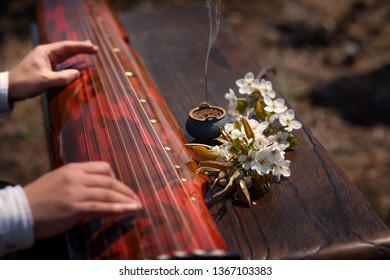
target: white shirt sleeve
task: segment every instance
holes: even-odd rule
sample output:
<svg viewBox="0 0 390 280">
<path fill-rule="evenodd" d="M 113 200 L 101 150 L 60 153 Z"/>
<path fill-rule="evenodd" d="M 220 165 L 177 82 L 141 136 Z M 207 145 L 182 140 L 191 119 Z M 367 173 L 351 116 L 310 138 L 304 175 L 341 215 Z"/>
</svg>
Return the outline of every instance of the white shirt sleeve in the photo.
<svg viewBox="0 0 390 280">
<path fill-rule="evenodd" d="M 0 256 L 6 253 L 20 249 L 28 248 L 34 244 L 34 236 L 33 221 L 31 211 L 28 200 L 22 187 L 18 185 L 13 187 L 9 186 L 0 190 Z"/>
<path fill-rule="evenodd" d="M 9 73 L 8 71 L 6 72 L 1 72 L 0 75 L 0 117 L 9 115 L 12 111 L 13 107 L 13 103 L 10 103 L 8 99 L 8 95 L 9 77 Z"/>
</svg>

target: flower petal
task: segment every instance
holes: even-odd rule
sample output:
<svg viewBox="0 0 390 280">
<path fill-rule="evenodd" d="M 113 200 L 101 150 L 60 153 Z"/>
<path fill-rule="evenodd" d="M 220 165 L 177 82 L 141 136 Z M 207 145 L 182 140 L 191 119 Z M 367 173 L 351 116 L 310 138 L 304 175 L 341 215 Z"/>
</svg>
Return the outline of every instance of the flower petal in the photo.
<svg viewBox="0 0 390 280">
<path fill-rule="evenodd" d="M 269 106 L 272 106 L 273 105 L 273 101 L 270 97 L 266 96 L 265 95 L 264 100 L 265 104 Z"/>
<path fill-rule="evenodd" d="M 236 85 L 239 87 L 243 87 L 246 83 L 244 79 L 240 79 L 236 81 Z"/>
<path fill-rule="evenodd" d="M 295 114 L 293 109 L 289 109 L 286 113 L 291 119 L 294 119 L 295 118 Z"/>
<path fill-rule="evenodd" d="M 291 124 L 291 127 L 294 129 L 299 129 L 303 126 L 302 125 L 299 121 L 293 120 Z"/>
<path fill-rule="evenodd" d="M 245 76 L 245 80 L 249 82 L 253 81 L 254 79 L 254 74 L 252 72 L 248 72 Z"/>
</svg>

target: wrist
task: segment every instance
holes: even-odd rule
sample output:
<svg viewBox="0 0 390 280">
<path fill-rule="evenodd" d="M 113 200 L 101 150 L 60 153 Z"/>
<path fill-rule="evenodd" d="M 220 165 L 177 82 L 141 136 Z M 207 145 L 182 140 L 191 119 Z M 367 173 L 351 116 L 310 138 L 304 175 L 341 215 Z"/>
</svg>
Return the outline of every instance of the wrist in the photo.
<svg viewBox="0 0 390 280">
<path fill-rule="evenodd" d="M 18 75 L 14 72 L 18 72 L 13 69 L 9 71 L 8 78 L 8 99 L 10 103 L 14 103 L 14 102 L 26 99 L 19 96 L 21 91 L 21 89 L 25 88 L 26 90 L 26 86 L 23 82 L 23 81 L 18 80 Z"/>
</svg>

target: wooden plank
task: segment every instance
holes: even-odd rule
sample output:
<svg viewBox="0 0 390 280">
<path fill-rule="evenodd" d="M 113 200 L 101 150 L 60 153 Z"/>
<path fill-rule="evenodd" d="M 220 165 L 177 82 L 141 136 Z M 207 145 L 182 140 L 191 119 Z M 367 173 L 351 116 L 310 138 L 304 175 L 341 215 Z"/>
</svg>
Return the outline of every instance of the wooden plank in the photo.
<svg viewBox="0 0 390 280">
<path fill-rule="evenodd" d="M 291 160 L 292 176 L 278 183 L 274 183 L 271 191 L 256 200 L 257 205 L 249 208 L 229 200 L 218 202 L 211 207 L 210 211 L 223 237 L 231 249 L 238 251 L 243 259 L 273 259 L 340 258 L 367 259 L 390 258 L 390 231 L 362 195 L 330 157 L 321 144 L 305 124 L 303 128 L 295 134 L 300 144 L 294 152 L 288 152 L 286 157 Z M 130 43 L 140 54 L 157 86 L 184 132 L 188 112 L 204 100 L 204 67 L 208 36 L 208 26 L 207 11 L 204 6 L 190 6 L 144 13 L 127 13 L 120 16 L 130 38 Z M 210 58 L 209 73 L 209 103 L 226 107 L 227 103 L 223 97 L 229 88 L 235 88 L 234 82 L 248 71 L 259 72 L 260 68 L 254 61 L 250 53 L 241 46 L 232 32 L 223 25 Z"/>
</svg>

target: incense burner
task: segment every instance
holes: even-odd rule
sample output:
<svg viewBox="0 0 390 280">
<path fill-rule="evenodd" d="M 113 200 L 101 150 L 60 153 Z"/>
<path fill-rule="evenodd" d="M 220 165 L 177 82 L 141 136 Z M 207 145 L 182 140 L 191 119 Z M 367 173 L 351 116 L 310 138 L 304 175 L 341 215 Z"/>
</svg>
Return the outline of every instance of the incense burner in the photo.
<svg viewBox="0 0 390 280">
<path fill-rule="evenodd" d="M 220 136 L 221 132 L 218 126 L 222 127 L 227 123 L 227 118 L 226 111 L 221 107 L 217 106 L 213 106 L 205 102 L 203 102 L 197 107 L 193 109 L 189 112 L 189 116 L 186 122 L 186 129 L 189 135 L 193 137 L 198 140 L 212 140 Z"/>
</svg>

